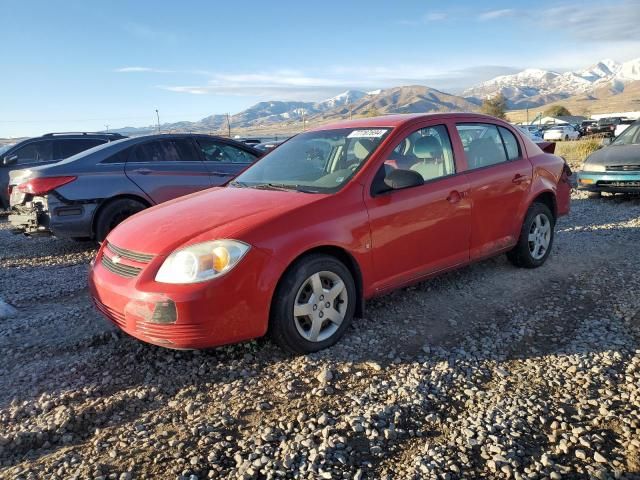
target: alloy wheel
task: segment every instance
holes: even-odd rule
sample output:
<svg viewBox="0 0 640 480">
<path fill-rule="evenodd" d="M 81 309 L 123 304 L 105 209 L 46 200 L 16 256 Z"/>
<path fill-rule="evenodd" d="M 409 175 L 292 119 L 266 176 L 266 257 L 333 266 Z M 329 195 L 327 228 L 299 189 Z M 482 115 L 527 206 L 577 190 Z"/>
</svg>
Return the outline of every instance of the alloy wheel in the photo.
<svg viewBox="0 0 640 480">
<path fill-rule="evenodd" d="M 551 223 L 549 219 L 546 215 L 541 213 L 536 216 L 530 227 L 528 239 L 530 255 L 536 260 L 543 258 L 547 251 L 551 240 Z"/>
<path fill-rule="evenodd" d="M 321 342 L 331 337 L 338 329 L 344 320 L 347 310 L 349 298 L 345 283 L 339 275 L 330 271 L 320 271 L 311 275 L 303 282 L 296 295 L 293 310 L 295 325 L 298 332 L 305 340 L 312 342 Z"/>
</svg>

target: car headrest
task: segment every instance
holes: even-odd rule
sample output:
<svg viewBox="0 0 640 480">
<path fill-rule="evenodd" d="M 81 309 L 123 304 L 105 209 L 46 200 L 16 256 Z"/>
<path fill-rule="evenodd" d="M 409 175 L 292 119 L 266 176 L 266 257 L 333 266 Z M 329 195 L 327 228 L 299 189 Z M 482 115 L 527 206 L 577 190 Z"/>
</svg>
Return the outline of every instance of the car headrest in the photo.
<svg viewBox="0 0 640 480">
<path fill-rule="evenodd" d="M 436 159 L 441 158 L 443 154 L 443 150 L 439 140 L 435 137 L 431 135 L 427 135 L 418 139 L 414 142 L 413 151 L 414 155 L 420 159 Z"/>
<path fill-rule="evenodd" d="M 372 141 L 368 139 L 358 139 L 354 145 L 353 151 L 355 156 L 358 160 L 363 160 L 370 154 L 373 149 L 374 145 Z"/>
</svg>

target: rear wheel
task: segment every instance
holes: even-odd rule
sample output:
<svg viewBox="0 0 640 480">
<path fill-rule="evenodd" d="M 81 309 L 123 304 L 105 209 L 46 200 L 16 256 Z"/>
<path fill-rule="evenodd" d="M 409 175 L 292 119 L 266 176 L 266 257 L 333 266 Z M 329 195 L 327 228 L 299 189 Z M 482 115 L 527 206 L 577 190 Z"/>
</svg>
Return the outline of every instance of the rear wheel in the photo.
<svg viewBox="0 0 640 480">
<path fill-rule="evenodd" d="M 550 210 L 546 205 L 539 203 L 533 203 L 528 211 L 521 229 L 520 236 L 517 245 L 507 255 L 508 259 L 516 266 L 526 268 L 536 268 L 543 265 L 550 253 L 553 242 L 554 234 L 555 220 Z"/>
<path fill-rule="evenodd" d="M 101 209 L 96 220 L 95 235 L 97 241 L 102 242 L 113 228 L 129 217 L 147 208 L 143 203 L 129 198 L 122 198 L 110 202 Z"/>
<path fill-rule="evenodd" d="M 355 284 L 351 273 L 340 261 L 328 255 L 314 254 L 303 258 L 292 266 L 285 274 L 277 288 L 273 299 L 270 323 L 270 337 L 282 348 L 294 353 L 310 353 L 326 348 L 336 343 L 344 333 L 353 318 L 357 301 Z"/>
<path fill-rule="evenodd" d="M 569 140 L 569 136 L 567 135 L 565 135 L 564 140 L 567 141 Z"/>
</svg>

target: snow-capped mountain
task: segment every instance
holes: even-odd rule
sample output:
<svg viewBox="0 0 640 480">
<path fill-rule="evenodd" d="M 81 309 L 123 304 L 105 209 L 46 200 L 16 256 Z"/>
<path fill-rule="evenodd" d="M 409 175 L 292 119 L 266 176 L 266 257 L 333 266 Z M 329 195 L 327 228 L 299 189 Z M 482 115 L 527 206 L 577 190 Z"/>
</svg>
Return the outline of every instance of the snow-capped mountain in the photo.
<svg viewBox="0 0 640 480">
<path fill-rule="evenodd" d="M 503 94 L 513 108 L 541 105 L 573 95 L 587 93 L 602 87 L 608 87 L 621 92 L 624 88 L 624 84 L 636 80 L 640 80 L 640 58 L 623 63 L 619 63 L 610 59 L 603 60 L 583 70 L 563 73 L 538 69 L 527 69 L 515 74 L 499 76 L 469 89 L 464 92 L 464 96 L 479 99 L 487 98 L 499 93 Z"/>
<path fill-rule="evenodd" d="M 317 106 L 319 110 L 325 110 L 352 103 L 366 96 L 368 93 L 356 90 L 348 90 L 336 96 L 318 103 Z"/>
</svg>

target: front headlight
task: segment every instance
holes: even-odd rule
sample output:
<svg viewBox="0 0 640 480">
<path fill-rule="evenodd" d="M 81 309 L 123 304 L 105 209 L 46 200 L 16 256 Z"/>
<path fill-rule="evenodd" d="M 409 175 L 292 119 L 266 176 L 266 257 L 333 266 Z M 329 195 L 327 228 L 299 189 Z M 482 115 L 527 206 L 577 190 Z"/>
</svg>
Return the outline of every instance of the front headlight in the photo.
<svg viewBox="0 0 640 480">
<path fill-rule="evenodd" d="M 584 165 L 583 163 L 582 171 L 589 172 L 604 172 L 606 171 L 606 167 L 604 165 L 592 164 L 585 163 Z"/>
<path fill-rule="evenodd" d="M 185 284 L 203 282 L 223 275 L 232 269 L 240 261 L 250 248 L 248 244 L 235 240 L 225 239 L 199 243 L 174 251 L 164 262 L 155 277 L 156 282 L 175 284 Z"/>
</svg>

